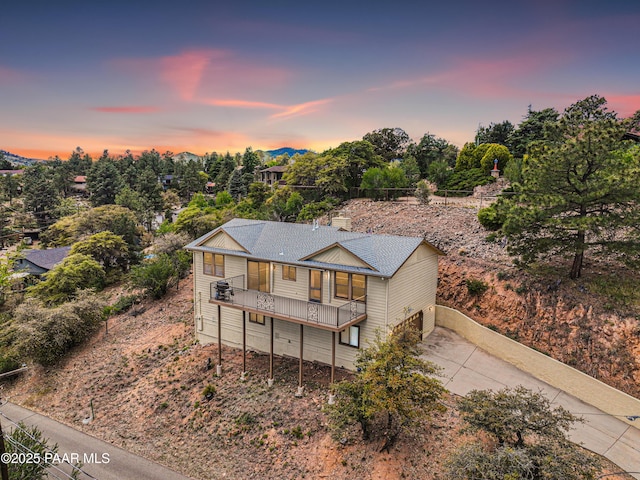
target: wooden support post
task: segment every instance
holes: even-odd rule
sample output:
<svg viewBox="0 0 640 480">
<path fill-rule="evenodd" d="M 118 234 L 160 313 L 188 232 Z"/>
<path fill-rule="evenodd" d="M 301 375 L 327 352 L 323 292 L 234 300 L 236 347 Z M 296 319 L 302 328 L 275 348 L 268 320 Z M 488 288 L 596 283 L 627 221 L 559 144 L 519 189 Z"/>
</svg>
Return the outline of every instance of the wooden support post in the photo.
<svg viewBox="0 0 640 480">
<path fill-rule="evenodd" d="M 243 348 L 243 363 L 242 370 L 241 379 L 244 380 L 246 375 L 246 313 L 243 309 L 243 321 L 242 326 Z"/>
<path fill-rule="evenodd" d="M 269 376 L 270 384 L 274 383 L 273 382 L 274 376 L 274 323 L 275 319 L 271 316 L 270 323 L 270 348 L 269 371 Z"/>
<path fill-rule="evenodd" d="M 330 388 L 328 402 L 331 405 L 335 403 L 335 394 L 333 390 L 333 386 L 335 379 L 335 362 L 336 340 L 336 332 L 332 330 L 332 352 L 331 371 Z"/>
<path fill-rule="evenodd" d="M 300 343 L 299 360 L 299 382 L 298 389 L 296 395 L 298 397 L 302 397 L 304 392 L 303 381 L 303 334 L 304 328 L 303 324 L 300 324 L 300 332 L 299 339 Z"/>
<path fill-rule="evenodd" d="M 221 323 L 221 306 L 219 305 L 217 306 L 218 320 L 218 356 L 217 375 L 221 375 L 222 371 L 222 347 L 221 336 L 222 332 Z"/>
<path fill-rule="evenodd" d="M 331 372 L 331 380 L 330 378 L 331 387 L 334 383 L 335 379 L 335 364 L 336 342 L 336 332 L 332 330 L 332 351 Z"/>
</svg>

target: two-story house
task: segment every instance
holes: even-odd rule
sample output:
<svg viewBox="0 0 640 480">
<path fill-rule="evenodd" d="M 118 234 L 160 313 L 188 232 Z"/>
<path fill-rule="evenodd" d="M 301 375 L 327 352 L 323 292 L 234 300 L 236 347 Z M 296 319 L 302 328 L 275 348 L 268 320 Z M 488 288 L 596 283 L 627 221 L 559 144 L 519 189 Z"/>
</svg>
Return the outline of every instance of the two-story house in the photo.
<svg viewBox="0 0 640 480">
<path fill-rule="evenodd" d="M 185 246 L 194 256 L 194 305 L 196 338 L 203 343 L 218 342 L 218 367 L 220 372 L 222 361 L 221 344 L 242 348 L 246 364 L 246 349 L 250 348 L 270 354 L 269 382 L 273 382 L 273 355 L 286 355 L 298 358 L 300 363 L 299 391 L 302 387 L 302 360 L 316 361 L 331 365 L 332 382 L 336 366 L 353 369 L 357 351 L 374 337 L 376 329 L 386 332 L 402 322 L 412 322 L 425 334 L 434 328 L 438 262 L 441 251 L 421 238 L 355 233 L 336 226 L 339 222 L 348 228 L 350 222 L 334 218 L 332 226 L 324 226 L 239 219 L 234 219 Z"/>
<path fill-rule="evenodd" d="M 261 182 L 271 186 L 276 185 L 283 183 L 283 176 L 287 169 L 287 166 L 273 166 L 268 168 L 260 170 L 260 180 Z"/>
</svg>

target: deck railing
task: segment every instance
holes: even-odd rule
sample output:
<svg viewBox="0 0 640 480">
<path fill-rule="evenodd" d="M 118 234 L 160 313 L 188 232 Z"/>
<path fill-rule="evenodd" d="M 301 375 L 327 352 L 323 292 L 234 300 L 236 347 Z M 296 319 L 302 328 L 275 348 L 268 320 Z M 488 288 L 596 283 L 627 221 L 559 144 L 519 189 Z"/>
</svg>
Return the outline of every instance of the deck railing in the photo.
<svg viewBox="0 0 640 480">
<path fill-rule="evenodd" d="M 210 299 L 216 303 L 227 304 L 239 309 L 248 309 L 268 316 L 300 322 L 337 328 L 362 318 L 366 315 L 366 297 L 362 297 L 339 306 L 325 304 L 286 297 L 244 288 L 244 275 L 223 279 L 223 289 L 218 289 L 219 282 L 211 282 L 210 287 Z"/>
</svg>

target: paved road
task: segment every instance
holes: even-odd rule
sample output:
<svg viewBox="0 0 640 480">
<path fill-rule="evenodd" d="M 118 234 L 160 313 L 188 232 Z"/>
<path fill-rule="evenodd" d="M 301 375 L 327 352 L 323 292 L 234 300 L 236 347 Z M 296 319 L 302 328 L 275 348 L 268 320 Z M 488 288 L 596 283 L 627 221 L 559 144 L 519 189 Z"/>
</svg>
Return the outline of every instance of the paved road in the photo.
<svg viewBox="0 0 640 480">
<path fill-rule="evenodd" d="M 474 389 L 486 389 L 499 390 L 505 387 L 524 386 L 535 391 L 542 390 L 553 404 L 560 405 L 576 415 L 584 418 L 585 424 L 577 424 L 570 434 L 571 440 L 607 458 L 629 473 L 640 480 L 640 430 L 583 402 L 572 396 L 540 380 L 508 363 L 489 354 L 450 330 L 438 327 L 423 341 L 426 358 L 443 367 L 444 383 L 447 389 L 453 393 L 463 395 Z M 640 412 L 620 412 L 621 416 L 640 415 Z"/>
<path fill-rule="evenodd" d="M 64 459 L 63 454 L 70 456 L 76 453 L 82 462 L 86 453 L 89 457 L 83 463 L 82 469 L 87 475 L 79 475 L 81 480 L 93 479 L 108 480 L 189 480 L 189 478 L 151 461 L 123 450 L 111 444 L 97 439 L 91 436 L 32 411 L 8 402 L 0 406 L 0 420 L 5 435 L 13 426 L 9 420 L 16 423 L 21 421 L 28 425 L 35 425 L 52 444 L 57 443 L 59 448 L 60 460 Z M 70 473 L 70 467 L 64 463 L 57 466 L 64 472 Z M 55 469 L 50 472 L 58 478 L 69 478 Z"/>
</svg>

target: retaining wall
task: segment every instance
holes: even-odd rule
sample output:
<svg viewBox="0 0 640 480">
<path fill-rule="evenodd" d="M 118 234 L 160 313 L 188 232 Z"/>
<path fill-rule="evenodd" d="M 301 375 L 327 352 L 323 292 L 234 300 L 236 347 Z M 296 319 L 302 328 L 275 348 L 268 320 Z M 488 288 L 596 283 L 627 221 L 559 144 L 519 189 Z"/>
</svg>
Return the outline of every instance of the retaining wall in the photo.
<svg viewBox="0 0 640 480">
<path fill-rule="evenodd" d="M 479 324 L 457 310 L 437 304 L 435 321 L 436 325 L 452 330 L 480 348 L 495 356 L 512 364 L 518 368 L 555 387 L 562 390 L 608 414 L 613 415 L 632 426 L 640 429 L 640 418 L 634 422 L 621 415 L 640 416 L 640 400 L 639 400 L 569 366 L 506 337 Z"/>
</svg>

